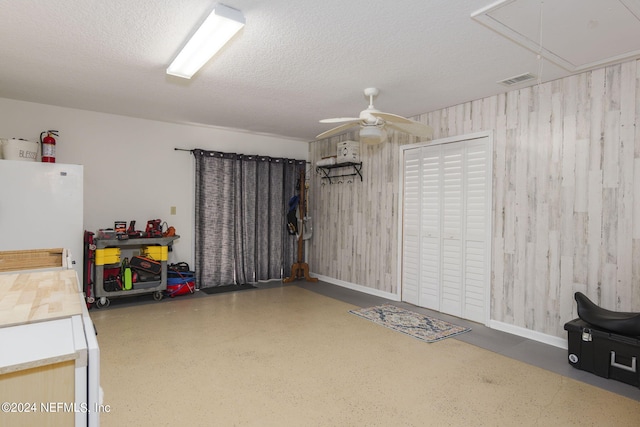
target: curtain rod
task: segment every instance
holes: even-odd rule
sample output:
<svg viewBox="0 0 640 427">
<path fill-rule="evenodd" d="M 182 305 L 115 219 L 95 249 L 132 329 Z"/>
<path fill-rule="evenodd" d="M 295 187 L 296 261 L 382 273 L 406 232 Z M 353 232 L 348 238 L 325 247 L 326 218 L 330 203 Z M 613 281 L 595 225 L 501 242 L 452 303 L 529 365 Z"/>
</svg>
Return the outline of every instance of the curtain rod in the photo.
<svg viewBox="0 0 640 427">
<path fill-rule="evenodd" d="M 208 150 L 198 149 L 186 149 L 174 147 L 174 151 L 183 151 L 192 153 L 199 150 L 203 151 L 207 151 Z M 269 156 L 265 156 L 253 155 L 251 156 L 266 157 L 271 157 Z M 305 161 L 306 164 L 310 164 L 313 162 L 309 161 Z M 294 158 L 293 160 L 295 160 Z"/>
</svg>

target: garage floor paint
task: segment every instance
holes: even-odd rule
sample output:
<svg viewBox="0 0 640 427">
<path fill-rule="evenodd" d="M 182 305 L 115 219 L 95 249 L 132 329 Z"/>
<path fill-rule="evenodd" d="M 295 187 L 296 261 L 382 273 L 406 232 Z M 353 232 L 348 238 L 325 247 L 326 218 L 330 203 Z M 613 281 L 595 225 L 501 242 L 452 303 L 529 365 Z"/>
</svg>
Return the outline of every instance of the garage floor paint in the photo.
<svg viewBox="0 0 640 427">
<path fill-rule="evenodd" d="M 101 353 L 101 382 L 109 412 L 102 415 L 101 426 L 445 426 L 581 426 L 594 425 L 637 426 L 640 415 L 640 390 L 621 383 L 626 396 L 504 355 L 521 345 L 522 338 L 510 343 L 508 336 L 489 351 L 473 341 L 492 343 L 489 329 L 455 318 L 456 323 L 470 324 L 474 330 L 460 336 L 429 344 L 349 314 L 348 310 L 385 301 L 322 282 L 267 285 L 254 290 L 212 295 L 200 293 L 154 303 L 151 297 L 115 300 L 109 308 L 90 311 L 97 329 Z M 569 367 L 564 350 L 544 346 L 553 355 L 577 375 L 586 374 Z"/>
</svg>

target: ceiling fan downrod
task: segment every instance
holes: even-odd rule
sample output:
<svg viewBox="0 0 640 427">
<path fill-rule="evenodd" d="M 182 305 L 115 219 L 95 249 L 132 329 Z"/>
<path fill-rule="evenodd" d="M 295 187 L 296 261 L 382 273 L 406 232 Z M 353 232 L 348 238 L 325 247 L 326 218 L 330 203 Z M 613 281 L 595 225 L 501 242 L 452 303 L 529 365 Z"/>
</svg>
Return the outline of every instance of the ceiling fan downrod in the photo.
<svg viewBox="0 0 640 427">
<path fill-rule="evenodd" d="M 375 97 L 379 94 L 379 90 L 376 88 L 365 88 L 364 91 L 365 96 L 369 97 L 369 109 L 374 109 L 373 101 Z"/>
</svg>

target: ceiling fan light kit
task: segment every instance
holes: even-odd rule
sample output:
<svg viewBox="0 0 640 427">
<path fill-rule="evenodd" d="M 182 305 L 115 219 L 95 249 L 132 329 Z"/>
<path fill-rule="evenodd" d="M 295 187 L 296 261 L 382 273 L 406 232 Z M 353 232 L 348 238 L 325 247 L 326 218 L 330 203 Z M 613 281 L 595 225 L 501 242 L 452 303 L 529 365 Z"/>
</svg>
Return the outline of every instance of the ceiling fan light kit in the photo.
<svg viewBox="0 0 640 427">
<path fill-rule="evenodd" d="M 240 11 L 221 4 L 217 4 L 211 13 L 193 35 L 173 61 L 166 71 L 168 74 L 183 78 L 189 79 L 223 47 L 245 25 L 245 19 L 243 15 Z"/>
<path fill-rule="evenodd" d="M 371 145 L 376 144 L 383 143 L 386 139 L 386 132 L 378 127 L 376 126 L 363 126 L 359 132 L 359 136 L 360 142 Z"/>
<path fill-rule="evenodd" d="M 345 132 L 355 126 L 360 126 L 359 136 L 360 142 L 368 144 L 378 144 L 387 141 L 387 133 L 386 129 L 389 128 L 419 137 L 431 137 L 433 132 L 432 128 L 426 125 L 401 116 L 381 112 L 374 107 L 373 100 L 379 93 L 378 88 L 366 88 L 364 91 L 365 96 L 369 97 L 369 107 L 365 110 L 361 111 L 358 118 L 336 118 L 319 120 L 322 123 L 342 123 L 338 126 L 316 136 L 316 139 L 322 139 Z"/>
</svg>

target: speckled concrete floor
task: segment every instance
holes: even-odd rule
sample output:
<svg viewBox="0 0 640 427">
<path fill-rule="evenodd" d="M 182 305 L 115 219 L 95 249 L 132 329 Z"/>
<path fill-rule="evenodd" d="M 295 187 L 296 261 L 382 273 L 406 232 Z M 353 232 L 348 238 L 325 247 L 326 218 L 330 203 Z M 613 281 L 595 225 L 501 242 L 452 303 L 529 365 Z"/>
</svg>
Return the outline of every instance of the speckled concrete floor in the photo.
<svg viewBox="0 0 640 427">
<path fill-rule="evenodd" d="M 97 329 L 101 353 L 101 382 L 110 411 L 101 417 L 102 426 L 476 426 L 637 426 L 640 419 L 640 402 L 498 354 L 454 338 L 428 344 L 347 313 L 357 306 L 296 286 L 275 286 L 269 288 L 206 296 L 198 294 L 150 304 L 114 304 L 108 309 L 90 311 Z"/>
</svg>

